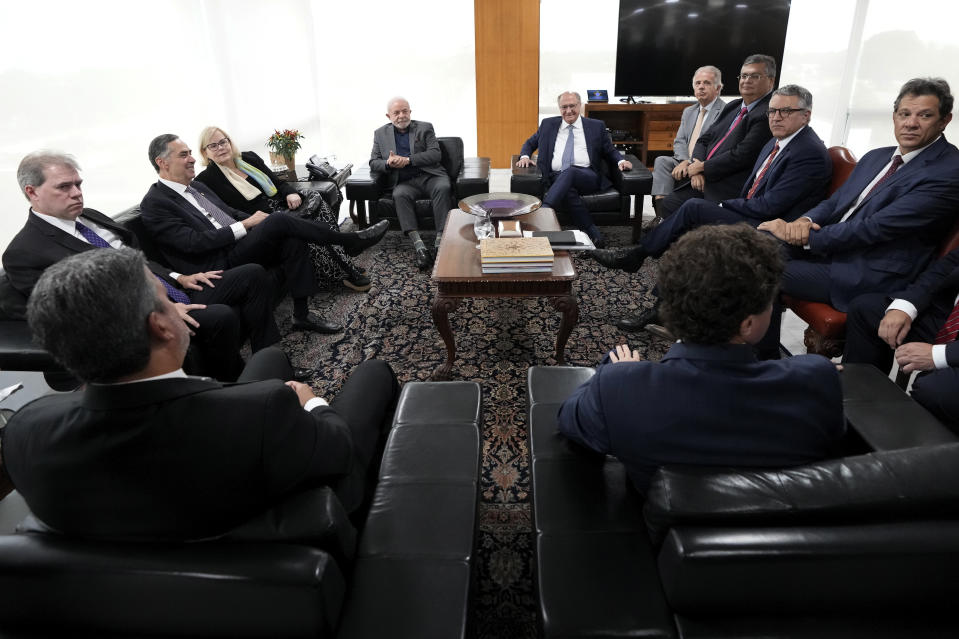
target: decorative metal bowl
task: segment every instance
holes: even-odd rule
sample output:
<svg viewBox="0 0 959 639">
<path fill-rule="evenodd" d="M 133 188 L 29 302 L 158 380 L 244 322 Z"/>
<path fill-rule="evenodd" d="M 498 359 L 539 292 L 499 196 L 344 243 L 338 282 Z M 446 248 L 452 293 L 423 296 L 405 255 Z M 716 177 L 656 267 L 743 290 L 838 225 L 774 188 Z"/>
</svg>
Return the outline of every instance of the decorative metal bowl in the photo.
<svg viewBox="0 0 959 639">
<path fill-rule="evenodd" d="M 514 217 L 526 214 L 536 210 L 541 207 L 541 201 L 536 197 L 521 193 L 502 192 L 498 193 L 486 193 L 474 195 L 463 199 L 459 203 L 459 208 L 469 214 L 481 217 L 488 215 L 492 218 L 498 219 Z"/>
</svg>

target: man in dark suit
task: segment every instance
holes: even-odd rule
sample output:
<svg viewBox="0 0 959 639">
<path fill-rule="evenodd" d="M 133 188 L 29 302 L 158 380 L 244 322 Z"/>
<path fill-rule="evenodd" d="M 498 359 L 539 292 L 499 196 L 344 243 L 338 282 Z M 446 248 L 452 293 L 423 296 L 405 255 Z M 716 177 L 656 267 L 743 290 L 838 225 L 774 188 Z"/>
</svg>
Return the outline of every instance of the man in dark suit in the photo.
<svg viewBox="0 0 959 639">
<path fill-rule="evenodd" d="M 330 484 L 349 513 L 366 505 L 372 488 L 367 478 L 388 425 L 397 390 L 395 377 L 387 364 L 371 360 L 360 365 L 331 404 L 314 396 L 307 385 L 287 381 L 290 365 L 283 352 L 271 347 L 254 354 L 238 385 L 223 384 L 210 379 L 186 377 L 181 368 L 189 339 L 187 330 L 159 282 L 148 272 L 141 252 L 122 248 L 111 251 L 85 251 L 52 265 L 40 279 L 28 304 L 28 322 L 41 344 L 87 385 L 83 391 L 42 397 L 19 410 L 1 433 L 4 469 L 35 515 L 59 532 L 90 537 L 167 539 L 194 539 L 218 535 L 250 519 L 294 491 L 320 483 Z M 111 304 L 89 304 L 89 298 L 113 294 Z"/>
<path fill-rule="evenodd" d="M 749 177 L 751 168 L 771 135 L 767 120 L 766 112 L 776 76 L 776 61 L 770 56 L 758 54 L 746 57 L 738 77 L 741 98 L 727 103 L 719 117 L 711 127 L 700 136 L 692 152 L 692 158 L 684 174 L 690 181 L 676 189 L 660 203 L 660 211 L 663 216 L 670 216 L 689 198 L 702 198 L 714 202 L 735 198 Z"/>
<path fill-rule="evenodd" d="M 906 286 L 927 266 L 943 237 L 953 223 L 959 203 L 959 152 L 942 134 L 952 117 L 953 96 L 945 79 L 919 78 L 905 82 L 894 104 L 893 119 L 897 146 L 877 149 L 865 154 L 844 184 L 831 197 L 792 222 L 781 219 L 761 223 L 758 228 L 768 231 L 788 245 L 790 258 L 783 275 L 782 292 L 800 299 L 826 303 L 845 313 L 852 298 L 865 293 L 890 293 Z M 769 333 L 757 347 L 762 357 L 779 357 L 779 332 L 781 313 L 776 312 Z"/>
<path fill-rule="evenodd" d="M 959 249 L 955 249 L 935 262 L 904 290 L 890 295 L 879 293 L 858 296 L 850 303 L 846 327 L 846 341 L 843 362 L 860 362 L 873 364 L 885 373 L 890 370 L 894 355 L 901 370 L 908 373 L 920 371 L 912 386 L 912 396 L 945 423 L 959 427 L 959 344 L 956 340 L 959 324 Z"/>
<path fill-rule="evenodd" d="M 46 269 L 67 256 L 101 247 L 138 246 L 137 238 L 132 232 L 100 212 L 84 208 L 78 165 L 71 156 L 52 152 L 40 152 L 27 155 L 20 163 L 17 174 L 21 189 L 31 205 L 25 225 L 11 241 L 1 257 L 10 284 L 26 298 L 30 296 L 37 281 Z M 234 381 L 244 365 L 238 351 L 248 333 L 255 352 L 280 340 L 272 309 L 271 279 L 259 265 L 248 265 L 224 271 L 215 270 L 185 275 L 151 261 L 150 269 L 164 284 L 184 320 L 196 332 L 193 341 L 198 356 L 192 369 L 225 381 Z M 98 302 L 109 305 L 109 299 Z"/>
<path fill-rule="evenodd" d="M 306 242 L 342 245 L 348 254 L 356 255 L 381 240 L 389 226 L 385 220 L 359 232 L 345 233 L 294 215 L 270 215 L 261 211 L 250 214 L 229 207 L 205 185 L 193 181 L 195 161 L 188 146 L 174 134 L 165 134 L 155 137 L 149 148 L 149 158 L 159 176 L 158 182 L 152 185 L 141 202 L 142 220 L 155 239 L 166 260 L 179 271 L 225 269 L 254 262 L 265 267 L 282 266 L 293 298 L 293 328 L 333 334 L 342 330 L 342 326 L 322 319 L 309 311 L 309 298 L 317 289 Z"/>
<path fill-rule="evenodd" d="M 394 97 L 388 102 L 386 116 L 391 122 L 374 131 L 373 146 L 369 163 L 372 177 L 391 192 L 402 231 L 411 239 L 416 267 L 424 271 L 433 263 L 448 213 L 455 205 L 448 174 L 441 164 L 441 150 L 431 123 L 411 119 L 410 103 L 403 97 Z M 415 209 L 415 200 L 422 197 L 429 197 L 432 203 L 436 234 L 431 251 L 420 235 Z"/>
<path fill-rule="evenodd" d="M 644 492 L 655 469 L 665 464 L 775 467 L 802 464 L 836 454 L 845 429 L 840 381 L 834 364 L 819 355 L 802 355 L 780 361 L 758 362 L 751 347 L 765 332 L 783 265 L 777 242 L 744 224 L 701 227 L 683 236 L 660 261 L 658 285 L 662 298 L 662 314 L 667 327 L 682 341 L 673 345 L 660 362 L 644 362 L 624 344 L 611 351 L 594 376 L 565 401 L 558 415 L 559 432 L 601 453 L 613 454 L 623 462 L 636 488 Z"/>
<path fill-rule="evenodd" d="M 605 245 L 603 236 L 593 221 L 580 196 L 609 188 L 610 182 L 601 169 L 602 162 L 616 163 L 620 170 L 629 170 L 633 167 L 615 148 L 603 122 L 579 116 L 582 106 L 580 94 L 568 90 L 557 98 L 561 115 L 544 119 L 537 130 L 523 145 L 517 167 L 527 167 L 531 162 L 530 155 L 538 149 L 539 153 L 537 165 L 548 188 L 543 201 L 545 207 L 568 210 L 575 225 L 586 233 L 599 248 Z"/>
<path fill-rule="evenodd" d="M 772 93 L 768 111 L 768 126 L 773 136 L 760 153 L 738 197 L 717 204 L 698 198 L 687 200 L 678 211 L 646 235 L 637 246 L 627 252 L 591 251 L 589 255 L 605 266 L 636 273 L 647 257 L 659 257 L 677 239 L 691 229 L 707 224 L 732 224 L 743 222 L 756 226 L 762 222 L 780 217 L 791 220 L 820 202 L 825 197 L 832 170 L 832 163 L 823 142 L 808 124 L 811 115 L 812 97 L 808 90 L 798 85 L 785 85 Z M 656 306 L 617 321 L 617 326 L 628 331 L 640 330 L 649 324 L 657 322 Z"/>
</svg>

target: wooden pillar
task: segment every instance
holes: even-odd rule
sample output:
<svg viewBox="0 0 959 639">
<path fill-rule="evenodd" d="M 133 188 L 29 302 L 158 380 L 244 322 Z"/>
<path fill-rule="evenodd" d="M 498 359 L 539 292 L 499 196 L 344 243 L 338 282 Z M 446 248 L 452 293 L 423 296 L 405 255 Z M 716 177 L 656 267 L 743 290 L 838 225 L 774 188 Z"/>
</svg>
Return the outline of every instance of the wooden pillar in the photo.
<svg viewBox="0 0 959 639">
<path fill-rule="evenodd" d="M 490 157 L 492 168 L 508 168 L 511 155 L 519 152 L 523 143 L 538 127 L 539 55 L 539 22 L 540 0 L 474 0 L 478 156 Z"/>
</svg>

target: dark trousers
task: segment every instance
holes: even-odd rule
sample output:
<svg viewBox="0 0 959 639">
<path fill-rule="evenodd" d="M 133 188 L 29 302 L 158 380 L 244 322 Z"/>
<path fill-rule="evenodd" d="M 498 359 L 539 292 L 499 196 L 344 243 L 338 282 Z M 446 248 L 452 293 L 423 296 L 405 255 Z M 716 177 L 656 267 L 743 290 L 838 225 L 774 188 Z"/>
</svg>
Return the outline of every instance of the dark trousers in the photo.
<svg viewBox="0 0 959 639">
<path fill-rule="evenodd" d="M 704 199 L 704 192 L 693 189 L 687 181 L 685 185 L 677 188 L 660 201 L 658 213 L 667 219 L 677 212 L 684 203 L 693 199 Z"/>
<path fill-rule="evenodd" d="M 803 249 L 782 244 L 787 261 L 781 281 L 780 292 L 804 300 L 832 304 L 830 293 L 830 263 L 828 259 L 803 253 Z M 756 346 L 757 355 L 763 359 L 774 359 L 779 357 L 779 347 L 782 315 L 784 308 L 778 294 L 774 299 L 771 320 L 766 334 Z M 836 308 L 842 312 L 846 309 Z"/>
<path fill-rule="evenodd" d="M 323 245 L 332 244 L 343 244 L 353 240 L 353 235 L 334 231 L 328 225 L 290 215 L 271 215 L 249 230 L 246 236 L 236 243 L 226 256 L 230 268 L 244 264 L 255 263 L 267 267 L 281 265 L 286 275 L 292 297 L 306 297 L 318 291 L 314 276 L 307 242 Z"/>
<path fill-rule="evenodd" d="M 273 279 L 260 264 L 246 264 L 223 271 L 220 279 L 213 279 L 214 287 L 204 285 L 201 291 L 187 291 L 192 303 L 212 305 L 223 304 L 230 306 L 239 318 L 242 326 L 241 336 L 249 335 L 253 352 L 280 341 L 280 336 L 273 313 Z"/>
<path fill-rule="evenodd" d="M 353 463 L 350 473 L 333 484 L 333 488 L 348 513 L 361 513 L 369 504 L 376 482 L 386 436 L 391 426 L 399 389 L 395 375 L 389 365 L 379 360 L 367 360 L 356 367 L 339 392 L 330 402 L 330 406 L 341 415 L 350 428 L 353 444 Z M 238 381 L 244 382 L 268 379 L 280 379 L 286 381 L 292 379 L 292 371 L 288 358 L 279 348 L 269 347 L 253 355 Z"/>
<path fill-rule="evenodd" d="M 680 237 L 688 231 L 704 225 L 715 224 L 733 224 L 746 222 L 753 226 L 757 225 L 756 221 L 748 219 L 739 214 L 721 207 L 717 204 L 700 199 L 691 199 L 683 203 L 676 213 L 670 216 L 643 237 L 637 248 L 645 256 L 658 258 Z"/>
<path fill-rule="evenodd" d="M 878 336 L 878 327 L 891 300 L 886 294 L 865 294 L 854 299 L 848 311 L 846 329 L 846 344 L 842 362 L 872 364 L 885 373 L 891 369 L 894 356 L 894 350 Z M 959 425 L 959 369 L 951 367 L 919 373 L 913 383 L 912 396 L 939 419 L 947 424 Z M 912 324 L 903 342 L 916 342 L 933 343 L 938 332 L 954 306 L 950 295 L 937 295 L 929 307 L 923 310 Z"/>
<path fill-rule="evenodd" d="M 589 235 L 595 224 L 591 216 L 580 196 L 595 193 L 599 188 L 600 182 L 599 177 L 593 169 L 588 167 L 572 166 L 562 172 L 550 172 L 550 184 L 544 198 L 543 205 L 547 207 L 568 212 L 575 226 Z"/>
<path fill-rule="evenodd" d="M 419 228 L 415 207 L 415 203 L 418 198 L 427 197 L 431 200 L 435 227 L 438 233 L 442 233 L 448 213 L 455 205 L 450 182 L 447 176 L 437 176 L 421 172 L 420 174 L 396 184 L 393 189 L 392 195 L 398 219 L 404 234 Z"/>
<path fill-rule="evenodd" d="M 191 338 L 190 349 L 183 368 L 190 374 L 206 376 L 226 382 L 235 381 L 243 368 L 243 361 L 239 353 L 243 334 L 240 319 L 231 307 L 224 304 L 208 304 L 205 309 L 190 310 L 189 315 L 199 323 L 199 327 L 190 327 L 194 334 Z"/>
</svg>

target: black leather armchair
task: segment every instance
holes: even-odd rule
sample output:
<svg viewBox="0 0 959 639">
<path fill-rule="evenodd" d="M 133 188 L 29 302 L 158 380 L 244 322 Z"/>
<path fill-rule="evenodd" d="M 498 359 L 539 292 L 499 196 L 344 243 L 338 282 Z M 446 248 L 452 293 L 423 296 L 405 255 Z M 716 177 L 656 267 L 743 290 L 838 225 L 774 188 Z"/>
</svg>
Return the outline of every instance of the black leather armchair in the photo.
<svg viewBox="0 0 959 639">
<path fill-rule="evenodd" d="M 651 192 L 652 182 L 652 174 L 635 156 L 627 154 L 625 158 L 631 162 L 634 167 L 629 171 L 620 171 L 616 163 L 606 161 L 601 165 L 604 173 L 611 181 L 612 186 L 604 191 L 582 196 L 584 204 L 598 225 L 618 225 L 629 224 L 630 210 L 630 196 L 634 196 L 641 217 L 642 197 Z M 536 166 L 521 168 L 515 167 L 520 155 L 514 155 L 511 159 L 512 174 L 509 187 L 512 192 L 529 194 L 542 199 L 545 193 L 544 179 Z M 559 222 L 569 225 L 570 221 L 565 211 L 557 211 Z"/>
<path fill-rule="evenodd" d="M 216 539 L 189 542 L 97 541 L 68 538 L 50 531 L 29 517 L 17 534 L 0 534 L 0 632 L 17 632 L 16 637 L 53 636 L 265 637 L 454 639 L 465 635 L 476 517 L 480 444 L 481 390 L 472 382 L 416 383 L 405 384 L 385 450 L 372 505 L 359 536 L 330 488 L 321 487 L 298 494 L 242 527 Z M 16 492 L 0 502 L 0 526 L 9 526 L 26 508 Z"/>
<path fill-rule="evenodd" d="M 786 469 L 750 470 L 682 467 L 663 468 L 655 475 L 644 504 L 618 460 L 583 449 L 555 432 L 558 406 L 573 389 L 593 374 L 592 368 L 531 368 L 529 375 L 529 405 L 539 600 L 545 637 L 941 637 L 954 635 L 954 604 L 959 591 L 959 440 L 875 368 L 851 365 L 842 374 L 845 405 L 854 430 L 864 432 L 863 441 L 884 442 L 892 448 Z M 910 429 L 915 422 L 926 442 L 895 433 Z M 874 410 L 863 405 L 867 398 L 881 399 Z"/>
<path fill-rule="evenodd" d="M 464 147 L 462 139 L 458 137 L 437 137 L 442 154 L 441 163 L 449 176 L 455 201 L 474 195 L 489 192 L 489 178 L 490 162 L 489 158 L 464 158 Z M 372 178 L 370 168 L 366 167 L 355 167 L 346 184 L 346 197 L 350 201 L 351 215 L 359 226 L 364 227 L 370 223 L 379 219 L 390 219 L 392 226 L 398 228 L 398 222 L 391 194 L 384 191 L 384 186 Z M 416 213 L 422 228 L 432 228 L 434 223 L 430 199 L 416 201 Z M 370 206 L 367 216 L 367 202 Z"/>
</svg>

